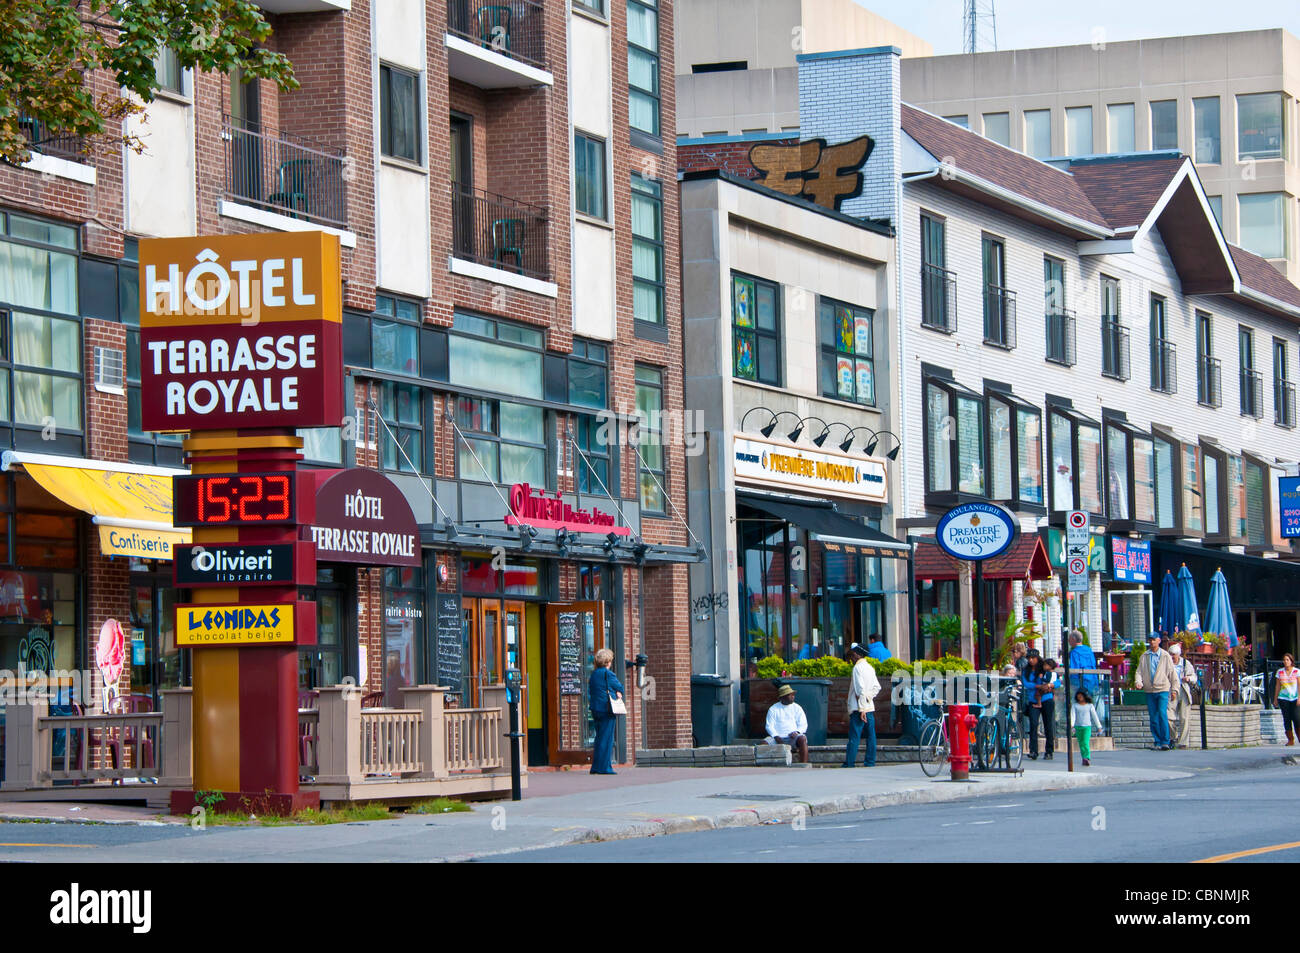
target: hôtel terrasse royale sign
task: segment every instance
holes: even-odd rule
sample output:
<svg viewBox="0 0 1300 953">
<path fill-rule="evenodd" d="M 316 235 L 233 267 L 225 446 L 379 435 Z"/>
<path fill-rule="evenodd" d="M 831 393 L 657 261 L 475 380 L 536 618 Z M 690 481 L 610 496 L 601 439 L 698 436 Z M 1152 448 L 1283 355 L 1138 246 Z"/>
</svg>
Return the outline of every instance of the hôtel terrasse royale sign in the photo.
<svg viewBox="0 0 1300 953">
<path fill-rule="evenodd" d="M 811 448 L 749 434 L 736 434 L 734 440 L 733 463 L 736 482 L 752 486 L 883 503 L 887 498 L 886 468 L 881 459 Z"/>
</svg>

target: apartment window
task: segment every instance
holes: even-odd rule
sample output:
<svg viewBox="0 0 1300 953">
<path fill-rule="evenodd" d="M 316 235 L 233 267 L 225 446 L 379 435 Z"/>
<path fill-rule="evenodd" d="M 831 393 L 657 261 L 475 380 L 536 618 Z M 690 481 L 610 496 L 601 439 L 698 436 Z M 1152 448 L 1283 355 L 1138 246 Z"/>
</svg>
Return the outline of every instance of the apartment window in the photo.
<svg viewBox="0 0 1300 953">
<path fill-rule="evenodd" d="M 633 267 L 634 317 L 639 321 L 654 325 L 664 325 L 664 262 L 662 189 L 659 183 L 633 175 L 631 198 L 633 242 Z"/>
<path fill-rule="evenodd" d="M 648 135 L 658 137 L 660 133 L 659 32 L 657 0 L 628 0 L 627 15 L 629 103 L 629 121 L 632 128 Z"/>
<path fill-rule="evenodd" d="M 1204 512 L 1202 482 L 1202 450 L 1197 444 L 1182 443 L 1180 457 L 1182 465 L 1182 531 L 1190 533 L 1200 534 L 1204 532 Z"/>
<path fill-rule="evenodd" d="M 666 489 L 667 481 L 663 440 L 662 420 L 664 405 L 663 373 L 661 369 L 638 364 L 635 368 L 636 405 L 640 421 L 638 430 L 640 455 L 639 472 L 640 502 L 642 514 L 667 514 Z"/>
<path fill-rule="evenodd" d="M 422 161 L 420 142 L 421 136 L 419 74 L 386 64 L 379 66 L 380 78 L 380 142 L 382 155 L 418 163 Z"/>
<path fill-rule="evenodd" d="M 822 298 L 818 303 L 820 350 L 820 383 L 822 395 L 874 406 L 875 399 L 873 311 Z"/>
<path fill-rule="evenodd" d="M 1076 360 L 1076 337 L 1075 316 L 1065 308 L 1064 264 L 1062 260 L 1044 255 L 1044 280 L 1046 339 L 1046 359 L 1053 362 L 1072 366 Z"/>
<path fill-rule="evenodd" d="M 570 404 L 604 410 L 608 405 L 608 387 L 607 346 L 575 337 L 573 344 L 573 349 L 568 360 L 568 399 Z"/>
<path fill-rule="evenodd" d="M 1128 488 L 1131 473 L 1129 463 L 1129 438 L 1126 431 L 1117 426 L 1109 425 L 1105 428 L 1106 482 L 1107 515 L 1110 520 L 1119 521 L 1127 521 L 1131 519 Z"/>
<path fill-rule="evenodd" d="M 542 359 L 543 333 L 538 329 L 456 311 L 448 341 L 449 383 L 481 390 L 501 392 L 524 398 L 541 399 L 543 395 Z"/>
<path fill-rule="evenodd" d="M 732 273 L 732 315 L 733 373 L 735 377 L 780 386 L 781 379 L 780 314 L 780 285 L 756 278 Z"/>
<path fill-rule="evenodd" d="M 185 72 L 180 63 L 179 58 L 175 51 L 164 45 L 155 56 L 153 60 L 155 71 L 155 80 L 159 89 L 168 92 L 178 95 L 185 95 Z"/>
<path fill-rule="evenodd" d="M 945 267 L 945 224 L 943 220 L 923 213 L 921 218 L 922 262 L 922 326 L 952 333 L 956 330 L 955 278 Z"/>
<path fill-rule="evenodd" d="M 1003 146 L 1010 146 L 1010 128 L 1009 113 L 1004 112 L 986 113 L 982 115 L 984 133 L 985 137 Z"/>
<path fill-rule="evenodd" d="M 1168 394 L 1176 393 L 1176 348 L 1168 333 L 1166 298 L 1152 293 L 1150 300 L 1150 343 L 1151 365 L 1151 390 Z"/>
<path fill-rule="evenodd" d="M 1150 102 L 1151 136 L 1151 149 L 1156 150 L 1172 150 L 1178 148 L 1178 100 L 1173 100 Z"/>
<path fill-rule="evenodd" d="M 1255 193 L 1238 195 L 1239 240 L 1242 247 L 1262 257 L 1270 259 L 1281 259 L 1286 257 L 1286 199 L 1284 193 Z"/>
<path fill-rule="evenodd" d="M 1177 496 L 1182 482 L 1175 478 L 1178 472 L 1177 459 L 1177 446 L 1175 442 L 1162 436 L 1158 433 L 1153 433 L 1153 456 L 1154 464 L 1156 524 L 1160 530 L 1175 530 L 1177 525 Z"/>
<path fill-rule="evenodd" d="M 1042 418 L 1040 410 L 1005 391 L 990 389 L 985 392 L 988 410 L 989 488 L 990 498 L 1008 503 L 1017 509 L 1024 505 L 1041 506 L 1043 502 L 1042 469 Z"/>
<path fill-rule="evenodd" d="M 1283 100 L 1281 92 L 1237 95 L 1238 158 L 1272 159 L 1284 157 L 1285 131 L 1283 117 Z"/>
<path fill-rule="evenodd" d="M 1046 108 L 1041 110 L 1028 110 L 1024 112 L 1025 137 L 1025 152 L 1032 157 L 1043 159 L 1052 156 L 1051 133 L 1051 110 Z"/>
<path fill-rule="evenodd" d="M 1207 201 L 1218 225 L 1222 229 L 1223 225 L 1222 208 L 1222 196 L 1207 196 Z"/>
<path fill-rule="evenodd" d="M 1289 363 L 1289 351 L 1287 342 L 1279 338 L 1273 338 L 1273 349 L 1274 393 L 1275 423 L 1279 426 L 1290 428 L 1296 427 L 1296 411 L 1295 384 L 1290 380 Z"/>
<path fill-rule="evenodd" d="M 1093 127 L 1091 106 L 1069 108 L 1065 109 L 1066 129 L 1066 155 L 1071 156 L 1089 155 L 1093 153 Z"/>
<path fill-rule="evenodd" d="M 985 235 L 982 240 L 983 275 L 984 279 L 984 340 L 986 344 L 1010 349 L 1016 346 L 1016 302 L 1015 293 L 1006 288 L 1006 264 L 1005 243 L 1000 239 Z"/>
<path fill-rule="evenodd" d="M 607 219 L 605 145 L 603 140 L 575 131 L 574 141 L 575 185 L 575 207 L 578 212 L 603 220 Z"/>
<path fill-rule="evenodd" d="M 1211 314 L 1197 310 L 1196 314 L 1197 334 L 1197 361 L 1198 403 L 1211 407 L 1221 407 L 1221 363 L 1213 354 L 1213 323 Z"/>
<path fill-rule="evenodd" d="M 1244 461 L 1241 456 L 1227 455 L 1227 461 L 1225 487 L 1228 499 L 1227 516 L 1228 534 L 1231 540 L 1240 543 L 1245 543 L 1248 537 L 1245 473 Z"/>
<path fill-rule="evenodd" d="M 573 0 L 573 7 L 589 11 L 603 17 L 605 14 L 604 0 Z"/>
<path fill-rule="evenodd" d="M 949 379 L 931 377 L 925 380 L 925 416 L 927 491 L 934 494 L 956 493 L 985 496 L 985 410 L 983 397 Z"/>
<path fill-rule="evenodd" d="M 381 468 L 388 470 L 420 473 L 423 463 L 423 443 L 425 391 L 420 386 L 388 381 L 380 382 L 380 415 L 388 430 L 379 434 Z"/>
<path fill-rule="evenodd" d="M 1156 520 L 1156 472 L 1155 449 L 1152 437 L 1129 425 L 1122 414 L 1105 421 L 1106 491 L 1107 517 L 1113 523 L 1139 523 L 1154 524 Z"/>
<path fill-rule="evenodd" d="M 1245 521 L 1247 545 L 1254 548 L 1264 548 L 1269 546 L 1269 521 L 1266 517 L 1267 498 L 1265 489 L 1270 475 L 1268 468 L 1248 458 L 1243 461 L 1245 480 Z"/>
<path fill-rule="evenodd" d="M 1102 274 L 1100 281 L 1102 325 L 1102 372 L 1106 376 L 1126 381 L 1130 378 L 1130 345 L 1129 332 L 1120 319 L 1120 288 L 1118 280 Z"/>
<path fill-rule="evenodd" d="M 1204 452 L 1202 458 L 1204 492 L 1203 496 L 1204 504 L 1205 533 L 1206 537 L 1222 537 L 1225 531 L 1222 525 L 1220 508 L 1221 490 L 1219 475 L 1222 465 L 1219 456 L 1212 452 Z"/>
<path fill-rule="evenodd" d="M 414 377 L 419 377 L 419 329 L 421 318 L 421 308 L 418 302 L 377 294 L 374 316 L 371 321 L 371 365 L 374 369 Z"/>
<path fill-rule="evenodd" d="M 967 114 L 942 117 L 947 121 L 965 129 L 969 129 L 969 119 Z"/>
<path fill-rule="evenodd" d="M 1217 96 L 1193 99 L 1194 137 L 1194 159 L 1196 163 L 1216 164 L 1221 162 L 1221 138 L 1220 101 Z"/>
<path fill-rule="evenodd" d="M 1263 416 L 1262 397 L 1262 374 L 1255 368 L 1254 353 L 1254 330 L 1244 327 L 1239 327 L 1240 404 L 1241 415 L 1259 418 Z"/>
<path fill-rule="evenodd" d="M 611 481 L 611 449 L 605 438 L 607 429 L 598 417 L 580 414 L 575 421 L 575 441 L 581 452 L 578 456 L 576 479 L 578 492 L 611 496 L 615 491 Z"/>
<path fill-rule="evenodd" d="M 1107 106 L 1107 145 L 1109 153 L 1132 153 L 1135 148 L 1135 106 L 1131 103 L 1125 104 L 1111 104 Z"/>
<path fill-rule="evenodd" d="M 456 401 L 455 414 L 456 423 L 464 438 L 458 440 L 457 465 L 460 478 L 508 485 L 527 483 L 535 487 L 546 487 L 547 478 L 544 412 L 541 407 L 461 395 Z"/>
<path fill-rule="evenodd" d="M 1057 406 L 1049 408 L 1049 457 L 1052 467 L 1051 506 L 1054 511 L 1064 511 L 1077 508 L 1098 516 L 1102 515 L 1102 433 L 1100 424 L 1069 409 Z"/>
</svg>

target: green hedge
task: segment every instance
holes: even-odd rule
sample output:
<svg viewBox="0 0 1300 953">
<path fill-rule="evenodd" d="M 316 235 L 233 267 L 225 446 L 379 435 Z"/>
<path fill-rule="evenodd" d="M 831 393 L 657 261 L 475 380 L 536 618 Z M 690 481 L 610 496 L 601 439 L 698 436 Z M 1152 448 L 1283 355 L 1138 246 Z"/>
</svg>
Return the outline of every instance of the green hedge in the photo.
<svg viewBox="0 0 1300 953">
<path fill-rule="evenodd" d="M 785 671 L 791 677 L 820 678 L 846 677 L 852 674 L 852 665 L 847 661 L 831 656 L 812 659 L 802 659 L 786 662 L 778 656 L 770 656 L 757 661 L 757 671 L 760 678 L 780 678 Z M 934 671 L 949 672 L 968 672 L 973 670 L 972 663 L 959 657 L 945 656 L 938 660 L 921 661 L 920 666 L 922 673 Z M 868 662 L 873 666 L 879 678 L 887 678 L 899 671 L 913 671 L 913 666 L 893 658 L 882 661 L 868 657 Z"/>
</svg>

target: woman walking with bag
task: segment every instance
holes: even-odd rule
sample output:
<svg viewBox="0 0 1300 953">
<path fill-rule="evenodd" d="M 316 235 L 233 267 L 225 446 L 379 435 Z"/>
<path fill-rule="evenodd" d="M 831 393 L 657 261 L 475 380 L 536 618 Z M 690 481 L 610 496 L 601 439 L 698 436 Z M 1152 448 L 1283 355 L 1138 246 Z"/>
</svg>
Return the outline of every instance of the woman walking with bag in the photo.
<svg viewBox="0 0 1300 953">
<path fill-rule="evenodd" d="M 611 650 L 603 648 L 596 652 L 594 659 L 595 666 L 590 677 L 588 689 L 589 706 L 595 725 L 595 736 L 591 774 L 614 775 L 612 760 L 617 714 L 626 714 L 626 706 L 623 700 L 624 687 L 609 669 L 615 656 Z"/>
<path fill-rule="evenodd" d="M 1287 737 L 1287 746 L 1294 746 L 1296 742 L 1296 732 L 1300 729 L 1297 725 L 1297 703 L 1300 699 L 1300 669 L 1295 667 L 1294 658 L 1289 652 L 1283 655 L 1283 668 L 1278 670 L 1275 677 L 1274 702 L 1281 710 L 1285 732 Z"/>
</svg>

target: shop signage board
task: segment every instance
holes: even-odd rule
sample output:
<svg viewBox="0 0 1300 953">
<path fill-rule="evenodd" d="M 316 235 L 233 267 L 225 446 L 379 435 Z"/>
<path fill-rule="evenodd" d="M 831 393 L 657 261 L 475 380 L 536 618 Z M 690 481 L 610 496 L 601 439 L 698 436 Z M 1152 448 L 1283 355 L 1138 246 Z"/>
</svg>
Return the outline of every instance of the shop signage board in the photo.
<svg viewBox="0 0 1300 953">
<path fill-rule="evenodd" d="M 508 495 L 509 512 L 504 519 L 507 525 L 527 525 L 539 529 L 565 529 L 571 532 L 582 532 L 623 535 L 630 535 L 630 527 L 618 525 L 614 516 L 594 506 L 590 509 L 575 507 L 564 501 L 559 493 L 547 496 L 545 491 L 525 483 L 512 485 Z"/>
<path fill-rule="evenodd" d="M 1001 555 L 1013 544 L 1017 533 L 1017 524 L 1012 514 L 1003 507 L 993 503 L 973 502 L 953 507 L 939 519 L 936 529 L 936 541 L 948 555 L 960 560 L 981 561 Z"/>
<path fill-rule="evenodd" d="M 315 644 L 315 602 L 298 601 L 281 603 L 217 604 L 184 604 L 176 606 L 176 644 L 182 646 L 284 644 L 294 644 L 297 631 L 299 644 Z"/>
<path fill-rule="evenodd" d="M 880 458 L 858 456 L 808 447 L 748 434 L 735 434 L 732 462 L 736 481 L 747 485 L 805 493 L 817 496 L 831 496 L 882 503 L 887 501 L 886 463 Z"/>
<path fill-rule="evenodd" d="M 1137 540 L 1118 536 L 1112 538 L 1111 549 L 1112 577 L 1117 582 L 1132 582 L 1148 584 L 1152 582 L 1151 543 L 1147 540 Z"/>
<path fill-rule="evenodd" d="M 173 563 L 174 583 L 180 587 L 198 587 L 275 585 L 286 586 L 315 584 L 316 564 L 314 549 L 311 544 L 299 542 L 266 544 L 188 544 L 175 547 L 176 557 Z"/>
<path fill-rule="evenodd" d="M 262 428 L 339 426 L 343 416 L 339 243 L 337 236 L 317 231 L 141 240 L 139 244 L 142 429 L 164 432 Z"/>
<path fill-rule="evenodd" d="M 417 567 L 421 565 L 418 524 L 409 503 L 399 487 L 380 473 L 364 467 L 326 473 L 315 494 L 315 520 L 304 530 L 316 548 L 316 559 L 321 562 L 340 562 L 379 566 Z"/>
<path fill-rule="evenodd" d="M 1300 477 L 1280 476 L 1278 493 L 1280 526 L 1281 538 L 1300 538 Z"/>
<path fill-rule="evenodd" d="M 560 695 L 582 695 L 582 683 L 581 640 L 579 629 L 579 612 L 559 612 L 556 618 L 558 645 L 558 671 Z"/>
<path fill-rule="evenodd" d="M 436 658 L 437 684 L 459 693 L 462 689 L 464 658 L 464 626 L 461 598 L 454 594 L 438 594 L 435 598 L 435 629 L 434 633 Z M 462 704 L 468 703 L 468 699 L 463 699 Z"/>
</svg>

